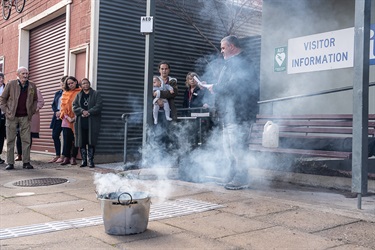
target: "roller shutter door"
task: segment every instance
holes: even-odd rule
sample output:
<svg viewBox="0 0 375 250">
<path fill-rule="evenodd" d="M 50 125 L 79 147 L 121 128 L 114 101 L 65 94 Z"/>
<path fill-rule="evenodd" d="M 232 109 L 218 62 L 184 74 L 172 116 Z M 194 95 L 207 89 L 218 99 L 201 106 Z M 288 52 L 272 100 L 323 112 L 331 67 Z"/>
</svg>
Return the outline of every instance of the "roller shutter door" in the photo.
<svg viewBox="0 0 375 250">
<path fill-rule="evenodd" d="M 29 64 L 30 80 L 34 82 L 41 91 L 45 102 L 44 106 L 40 112 L 41 118 L 40 123 L 40 138 L 33 138 L 32 150 L 37 151 L 55 153 L 53 142 L 51 135 L 52 130 L 49 128 L 51 120 L 53 114 L 51 106 L 55 92 L 60 89 L 59 79 L 63 76 L 64 72 L 65 39 L 65 29 L 66 23 L 64 14 L 31 30 L 30 31 L 30 47 Z"/>
</svg>

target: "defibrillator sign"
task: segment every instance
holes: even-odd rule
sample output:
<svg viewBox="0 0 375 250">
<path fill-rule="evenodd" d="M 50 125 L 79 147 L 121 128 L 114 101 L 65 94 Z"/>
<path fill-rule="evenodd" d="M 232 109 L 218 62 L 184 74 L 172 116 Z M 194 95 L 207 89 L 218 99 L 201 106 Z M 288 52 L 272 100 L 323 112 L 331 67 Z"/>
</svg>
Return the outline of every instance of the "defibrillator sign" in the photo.
<svg viewBox="0 0 375 250">
<path fill-rule="evenodd" d="M 153 17 L 151 16 L 142 16 L 141 19 L 141 27 L 140 32 L 143 33 L 152 33 L 153 31 Z"/>
<path fill-rule="evenodd" d="M 281 72 L 286 70 L 287 60 L 287 48 L 286 46 L 284 47 L 275 48 L 274 61 L 274 72 Z"/>
</svg>

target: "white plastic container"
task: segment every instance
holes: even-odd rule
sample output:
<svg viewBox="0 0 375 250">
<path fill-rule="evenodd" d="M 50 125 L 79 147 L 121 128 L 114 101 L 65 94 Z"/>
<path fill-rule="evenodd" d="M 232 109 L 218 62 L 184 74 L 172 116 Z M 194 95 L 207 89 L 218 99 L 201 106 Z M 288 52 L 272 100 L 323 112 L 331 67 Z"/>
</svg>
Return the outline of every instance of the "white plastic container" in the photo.
<svg viewBox="0 0 375 250">
<path fill-rule="evenodd" d="M 268 122 L 264 125 L 264 129 L 262 137 L 262 146 L 264 147 L 275 148 L 279 146 L 279 126 L 271 121 L 266 121 Z"/>
</svg>

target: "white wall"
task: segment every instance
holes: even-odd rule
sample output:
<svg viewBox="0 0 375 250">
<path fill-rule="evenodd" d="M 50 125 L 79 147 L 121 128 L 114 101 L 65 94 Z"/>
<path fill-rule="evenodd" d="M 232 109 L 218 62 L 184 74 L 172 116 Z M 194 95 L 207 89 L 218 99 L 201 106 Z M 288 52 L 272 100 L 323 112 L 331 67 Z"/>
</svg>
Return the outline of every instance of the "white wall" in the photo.
<svg viewBox="0 0 375 250">
<path fill-rule="evenodd" d="M 260 100 L 264 100 L 287 97 L 295 95 L 308 94 L 338 88 L 348 87 L 353 85 L 353 68 L 318 71 L 306 73 L 287 74 L 287 71 L 281 72 L 274 72 L 274 64 L 275 48 L 286 46 L 288 45 L 288 39 L 354 27 L 354 19 L 355 1 L 351 0 L 263 0 L 262 28 L 261 69 L 260 81 L 261 87 Z M 352 113 L 353 102 L 352 90 L 333 94 L 296 99 L 292 101 L 283 101 L 272 104 L 261 104 L 261 113 L 290 114 L 327 113 Z M 375 113 L 375 87 L 371 87 L 369 95 L 369 105 L 370 113 Z M 375 82 L 375 65 L 370 66 L 370 82 Z M 372 13 L 375 13 L 375 0 L 372 0 Z M 370 23 L 375 23 L 374 14 Z"/>
</svg>

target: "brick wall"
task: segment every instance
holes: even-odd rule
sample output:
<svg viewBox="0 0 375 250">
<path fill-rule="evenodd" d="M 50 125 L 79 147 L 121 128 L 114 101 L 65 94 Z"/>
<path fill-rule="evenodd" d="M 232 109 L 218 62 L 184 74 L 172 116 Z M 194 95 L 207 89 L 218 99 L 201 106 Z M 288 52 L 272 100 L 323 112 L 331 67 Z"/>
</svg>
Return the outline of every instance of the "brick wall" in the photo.
<svg viewBox="0 0 375 250">
<path fill-rule="evenodd" d="M 72 48 L 77 47 L 90 41 L 90 14 L 91 16 L 90 0 L 77 0 L 73 2 L 71 10 L 71 22 L 70 35 L 71 33 L 70 42 L 70 47 Z"/>
<path fill-rule="evenodd" d="M 12 13 L 11 18 L 6 21 L 1 18 L 0 29 L 0 56 L 4 56 L 4 66 L 5 82 L 12 79 L 16 78 L 16 70 L 18 66 L 18 42 L 19 38 L 18 25 L 21 22 L 14 17 L 14 13 Z"/>
<path fill-rule="evenodd" d="M 26 0 L 26 4 L 22 13 L 17 13 L 13 7 L 10 18 L 7 20 L 0 18 L 0 56 L 4 56 L 4 70 L 6 81 L 16 77 L 15 73 L 18 66 L 18 50 L 19 36 L 18 25 L 32 18 L 58 3 L 62 0 Z M 70 44 L 70 48 L 74 48 L 86 43 L 89 43 L 90 35 L 90 0 L 73 0 L 71 6 L 71 15 Z"/>
</svg>

